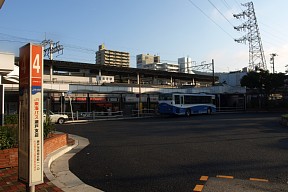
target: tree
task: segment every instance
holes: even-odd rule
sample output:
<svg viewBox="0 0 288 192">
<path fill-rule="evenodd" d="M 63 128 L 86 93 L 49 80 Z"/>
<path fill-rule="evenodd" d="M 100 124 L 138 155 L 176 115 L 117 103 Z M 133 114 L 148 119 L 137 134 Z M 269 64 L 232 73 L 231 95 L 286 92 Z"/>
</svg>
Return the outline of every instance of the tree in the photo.
<svg viewBox="0 0 288 192">
<path fill-rule="evenodd" d="M 263 70 L 259 69 L 261 70 L 248 72 L 241 80 L 241 86 L 245 86 L 250 89 L 257 91 L 259 103 L 259 106 L 261 106 L 263 102 L 262 100 L 264 99 L 264 101 L 268 101 L 270 95 L 277 92 L 279 88 L 284 87 L 285 78 L 285 74 L 283 73 L 276 73 L 272 74 L 267 71 Z"/>
<path fill-rule="evenodd" d="M 247 73 L 241 80 L 241 86 L 246 86 L 247 88 L 254 89 L 263 89 L 265 93 L 269 93 L 284 86 L 285 74 L 283 73 L 275 73 L 273 74 L 268 71 L 263 70 L 259 70 L 259 72 L 253 71 Z"/>
</svg>

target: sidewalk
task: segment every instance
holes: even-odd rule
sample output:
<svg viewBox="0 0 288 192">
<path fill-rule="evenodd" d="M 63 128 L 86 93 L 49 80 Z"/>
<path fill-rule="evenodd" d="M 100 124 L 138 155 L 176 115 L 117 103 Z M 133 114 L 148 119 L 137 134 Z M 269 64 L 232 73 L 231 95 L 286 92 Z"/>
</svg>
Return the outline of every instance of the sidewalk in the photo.
<svg viewBox="0 0 288 192">
<path fill-rule="evenodd" d="M 14 167 L 12 168 L 8 168 L 0 169 L 0 191 L 3 192 L 25 192 L 26 190 L 26 188 L 24 184 L 18 181 L 18 167 Z M 39 185 L 37 185 L 35 190 L 38 192 L 62 192 L 62 190 L 54 185 L 54 184 L 47 179 L 45 175 L 44 179 L 44 183 Z"/>
</svg>

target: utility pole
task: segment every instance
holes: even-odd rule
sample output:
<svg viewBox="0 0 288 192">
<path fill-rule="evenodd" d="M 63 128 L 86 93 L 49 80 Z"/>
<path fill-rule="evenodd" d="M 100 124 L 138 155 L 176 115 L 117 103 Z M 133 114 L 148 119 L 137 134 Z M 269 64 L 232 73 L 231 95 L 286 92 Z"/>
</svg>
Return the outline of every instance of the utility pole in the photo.
<svg viewBox="0 0 288 192">
<path fill-rule="evenodd" d="M 44 58 L 46 56 L 48 56 L 50 60 L 53 60 L 53 54 L 57 52 L 58 52 L 58 55 L 62 55 L 63 53 L 64 48 L 62 44 L 61 46 L 59 43 L 59 41 L 55 43 L 53 43 L 53 40 L 46 40 L 46 39 L 41 43 L 44 48 Z M 50 46 L 47 48 L 45 48 L 48 44 Z"/>
<path fill-rule="evenodd" d="M 59 42 L 53 43 L 53 40 L 49 39 L 50 40 L 46 40 L 46 33 L 45 35 L 45 40 L 43 40 L 41 44 L 43 47 L 44 55 L 42 56 L 50 58 L 49 59 L 49 60 L 53 60 L 53 55 L 54 53 L 58 53 L 58 55 L 62 55 L 63 53 L 63 49 L 64 49 L 63 45 L 60 45 Z M 49 92 L 48 94 L 47 107 L 47 117 L 49 117 L 50 111 L 51 99 L 50 101 L 51 96 Z M 50 82 L 52 82 L 53 78 L 53 67 L 51 62 L 50 69 Z M 61 113 L 62 111 L 62 102 L 61 104 Z"/>
<path fill-rule="evenodd" d="M 271 55 L 270 62 L 270 63 L 272 66 L 273 75 L 275 72 L 275 64 L 274 66 L 275 62 L 275 58 L 274 60 L 275 56 L 279 56 L 275 53 L 269 54 Z"/>
<path fill-rule="evenodd" d="M 48 57 L 50 59 L 48 60 L 53 60 L 53 55 L 54 53 L 58 53 L 57 57 L 58 56 L 63 54 L 63 52 L 64 48 L 62 44 L 61 46 L 59 43 L 59 41 L 55 43 L 53 43 L 53 40 L 46 40 L 46 38 L 45 36 L 45 40 L 41 41 L 43 42 L 41 43 L 44 48 L 44 57 Z M 53 67 L 51 63 L 50 68 L 50 82 L 52 82 L 53 71 Z M 48 46 L 48 48 L 45 47 Z"/>
<path fill-rule="evenodd" d="M 212 86 L 215 86 L 215 77 L 214 64 L 214 59 L 212 59 L 212 74 L 213 78 L 212 82 Z"/>
</svg>

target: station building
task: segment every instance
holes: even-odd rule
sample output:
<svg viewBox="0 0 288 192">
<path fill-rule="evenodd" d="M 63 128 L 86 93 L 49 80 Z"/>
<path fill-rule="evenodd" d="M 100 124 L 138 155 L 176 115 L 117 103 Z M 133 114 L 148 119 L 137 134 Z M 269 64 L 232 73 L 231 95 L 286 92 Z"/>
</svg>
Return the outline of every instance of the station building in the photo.
<svg viewBox="0 0 288 192">
<path fill-rule="evenodd" d="M 70 112 L 73 106 L 73 111 L 85 112 L 102 111 L 109 109 L 113 111 L 123 111 L 123 113 L 128 115 L 138 108 L 140 102 L 143 109 L 157 110 L 158 97 L 160 93 L 180 92 L 185 93 L 207 93 L 216 95 L 216 104 L 218 109 L 223 109 L 229 107 L 236 107 L 245 110 L 245 98 L 246 88 L 223 86 L 211 86 L 213 81 L 218 80 L 218 77 L 213 77 L 210 75 L 204 75 L 194 74 L 143 69 L 111 66 L 107 65 L 74 62 L 50 60 L 44 60 L 44 74 L 43 78 L 44 98 L 44 107 L 50 109 L 55 112 Z M 5 91 L 5 114 L 10 114 L 17 113 L 18 109 L 18 94 L 17 69 L 19 72 L 19 59 L 13 57 L 13 67 L 8 68 L 3 68 L 2 61 L 0 70 L 2 83 Z"/>
</svg>

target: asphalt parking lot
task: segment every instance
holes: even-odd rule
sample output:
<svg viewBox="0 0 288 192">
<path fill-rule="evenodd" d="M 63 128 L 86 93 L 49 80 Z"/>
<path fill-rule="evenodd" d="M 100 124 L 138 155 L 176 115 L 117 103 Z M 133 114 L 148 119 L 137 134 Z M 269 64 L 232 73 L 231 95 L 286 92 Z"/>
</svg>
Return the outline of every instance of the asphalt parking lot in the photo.
<svg viewBox="0 0 288 192">
<path fill-rule="evenodd" d="M 280 113 L 240 113 L 235 114 L 196 115 L 191 117 L 162 117 L 142 119 L 126 120 L 104 121 L 76 124 L 57 125 L 57 130 L 89 138 L 90 144 L 76 155 L 69 162 L 70 170 L 84 182 L 90 185 L 105 191 L 192 191 L 201 176 L 206 175 L 212 177 L 219 175 L 233 175 L 236 179 L 264 178 L 274 183 L 287 184 L 288 178 L 288 128 L 279 125 Z"/>
</svg>

